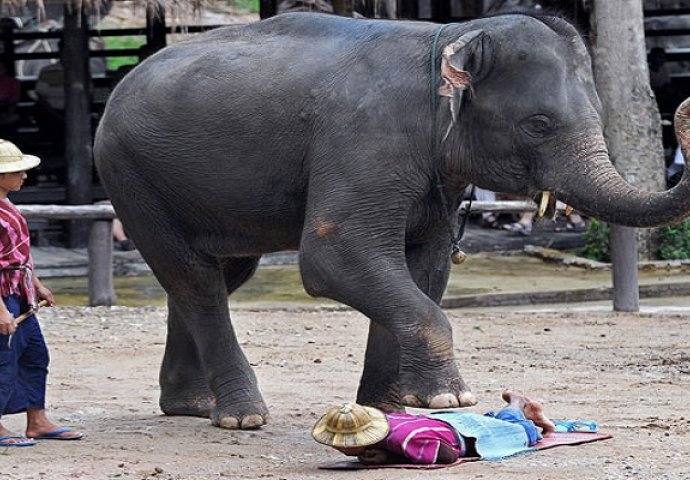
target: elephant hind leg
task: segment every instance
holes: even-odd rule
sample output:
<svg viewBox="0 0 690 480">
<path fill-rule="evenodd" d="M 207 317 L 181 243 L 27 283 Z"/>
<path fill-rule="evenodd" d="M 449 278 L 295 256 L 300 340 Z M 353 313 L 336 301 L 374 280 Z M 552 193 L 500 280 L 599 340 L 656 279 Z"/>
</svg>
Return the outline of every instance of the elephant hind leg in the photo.
<svg viewBox="0 0 690 480">
<path fill-rule="evenodd" d="M 264 425 L 268 418 L 268 411 L 261 397 L 255 376 L 235 337 L 231 325 L 228 332 L 221 329 L 221 325 L 230 325 L 229 318 L 212 330 L 201 327 L 209 322 L 209 312 L 207 304 L 199 309 L 189 305 L 192 299 L 171 295 L 169 299 L 169 327 L 165 358 L 161 370 L 161 408 L 168 414 L 203 416 L 209 417 L 214 425 L 230 429 L 253 429 Z M 230 294 L 248 280 L 257 268 L 259 257 L 220 259 L 220 272 L 214 273 L 225 285 L 225 293 Z M 227 305 L 222 305 L 222 316 L 227 317 Z"/>
<path fill-rule="evenodd" d="M 192 337 L 181 314 L 175 312 L 176 308 L 173 302 L 169 302 L 169 331 L 167 343 L 170 347 L 166 349 L 160 376 L 160 385 L 166 385 L 165 392 L 161 397 L 160 406 L 164 413 L 168 415 L 180 415 L 197 416 L 211 418 L 217 403 L 204 375 L 200 375 L 204 370 L 197 346 Z M 250 278 L 256 270 L 260 257 L 221 260 L 221 266 L 228 296 Z M 222 419 L 216 418 L 213 423 L 219 424 Z"/>
<path fill-rule="evenodd" d="M 182 313 L 177 311 L 176 302 L 170 297 L 168 303 L 168 332 L 165 352 L 159 375 L 159 383 L 162 389 L 159 403 L 160 407 L 165 415 L 182 415 L 209 418 L 216 403 L 216 399 L 207 382 L 198 349 L 186 325 Z"/>
<path fill-rule="evenodd" d="M 161 391 L 159 405 L 165 414 L 209 417 L 215 425 L 228 428 L 257 428 L 266 423 L 268 411 L 259 391 L 254 373 L 237 340 L 230 319 L 227 302 L 227 293 L 250 277 L 258 259 L 231 259 L 226 261 L 203 250 L 203 246 L 195 246 L 189 236 L 189 226 L 184 223 L 185 216 L 200 213 L 170 204 L 173 200 L 158 190 L 133 166 L 146 165 L 149 160 L 132 151 L 127 158 L 121 144 L 107 150 L 110 154 L 128 160 L 119 163 L 102 161 L 102 173 L 108 177 L 108 189 L 114 206 L 125 227 L 168 296 L 168 326 L 165 352 L 159 378 Z M 239 265 L 237 279 L 228 283 L 233 262 Z"/>
</svg>

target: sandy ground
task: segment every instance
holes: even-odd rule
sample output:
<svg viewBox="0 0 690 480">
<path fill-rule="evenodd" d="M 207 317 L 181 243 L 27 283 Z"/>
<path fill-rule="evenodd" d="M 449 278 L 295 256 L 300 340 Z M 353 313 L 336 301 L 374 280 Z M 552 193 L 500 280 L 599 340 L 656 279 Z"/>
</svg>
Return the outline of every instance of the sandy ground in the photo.
<svg viewBox="0 0 690 480">
<path fill-rule="evenodd" d="M 464 313 L 458 310 L 448 312 L 453 324 L 459 365 L 480 401 L 479 412 L 501 405 L 498 397 L 504 386 L 519 388 L 542 401 L 553 418 L 581 418 L 599 421 L 603 431 L 613 434 L 615 439 L 577 447 L 563 447 L 494 463 L 480 462 L 437 471 L 387 470 L 336 473 L 317 469 L 319 464 L 345 459 L 337 452 L 314 443 L 309 436 L 310 427 L 329 406 L 354 398 L 360 373 L 366 332 L 366 319 L 356 312 L 319 309 L 238 310 L 234 314 L 236 330 L 253 366 L 272 414 L 271 424 L 258 431 L 223 431 L 198 418 L 162 416 L 158 408 L 157 374 L 165 339 L 165 308 L 103 308 L 65 307 L 42 311 L 42 322 L 53 354 L 48 400 L 54 419 L 87 432 L 87 438 L 78 442 L 43 441 L 35 447 L 0 451 L 0 478 L 5 479 L 208 479 L 215 478 L 336 479 L 489 478 L 501 480 L 650 478 L 671 479 L 690 477 L 690 417 L 687 393 L 690 387 L 690 347 L 687 341 L 690 316 L 587 313 Z M 4 418 L 7 425 L 21 431 L 24 417 L 17 415 Z"/>
</svg>

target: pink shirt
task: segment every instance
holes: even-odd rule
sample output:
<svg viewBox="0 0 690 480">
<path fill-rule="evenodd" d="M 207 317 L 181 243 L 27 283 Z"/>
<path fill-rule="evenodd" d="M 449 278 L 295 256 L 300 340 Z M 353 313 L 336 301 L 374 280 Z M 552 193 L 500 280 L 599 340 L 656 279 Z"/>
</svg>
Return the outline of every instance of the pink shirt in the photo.
<svg viewBox="0 0 690 480">
<path fill-rule="evenodd" d="M 415 415 L 404 413 L 389 413 L 387 417 L 391 430 L 386 439 L 381 442 L 386 450 L 409 459 L 412 463 L 427 464 L 436 463 L 441 444 L 447 445 L 460 457 L 464 456 L 465 446 L 462 437 L 456 434 L 455 430 L 443 421 L 431 419 L 422 415 Z"/>
<path fill-rule="evenodd" d="M 26 220 L 12 203 L 6 199 L 0 199 L 0 294 L 3 298 L 13 294 L 21 296 L 30 303 L 35 303 L 35 292 L 31 278 L 33 264 L 30 252 L 30 236 Z"/>
</svg>

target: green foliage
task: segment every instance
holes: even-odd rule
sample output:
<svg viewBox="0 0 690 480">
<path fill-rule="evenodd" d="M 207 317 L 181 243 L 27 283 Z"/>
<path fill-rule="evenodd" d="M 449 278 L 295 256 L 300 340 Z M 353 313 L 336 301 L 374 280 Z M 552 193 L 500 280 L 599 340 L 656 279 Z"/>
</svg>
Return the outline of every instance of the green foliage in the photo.
<svg viewBox="0 0 690 480">
<path fill-rule="evenodd" d="M 137 49 L 146 43 L 146 36 L 123 36 L 121 37 L 104 37 L 105 45 L 105 49 Z M 124 57 L 107 57 L 107 69 L 112 71 L 122 66 L 129 65 L 136 65 L 138 62 L 138 56 L 126 56 Z"/>
<path fill-rule="evenodd" d="M 609 239 L 610 229 L 607 224 L 595 219 L 591 219 L 583 236 L 585 241 L 585 245 L 580 253 L 581 256 L 593 260 L 605 262 L 610 262 L 610 254 Z"/>
<path fill-rule="evenodd" d="M 681 259 L 690 259 L 690 219 L 672 225 L 669 225 L 659 229 L 659 241 L 658 252 L 659 258 L 664 260 Z"/>
<path fill-rule="evenodd" d="M 250 13 L 259 13 L 259 0 L 228 0 L 228 3 L 234 7 L 238 10 L 243 11 L 247 11 Z"/>
</svg>

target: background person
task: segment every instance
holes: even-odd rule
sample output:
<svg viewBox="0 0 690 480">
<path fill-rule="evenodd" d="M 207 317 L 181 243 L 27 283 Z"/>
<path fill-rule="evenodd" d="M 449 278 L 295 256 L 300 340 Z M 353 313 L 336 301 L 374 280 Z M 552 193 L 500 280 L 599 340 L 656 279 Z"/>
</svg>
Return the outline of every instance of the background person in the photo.
<svg viewBox="0 0 690 480">
<path fill-rule="evenodd" d="M 20 99 L 21 91 L 21 86 L 19 81 L 15 78 L 9 75 L 7 67 L 5 63 L 0 62 L 0 127 L 5 127 L 16 124 L 19 120 L 19 116 L 16 112 L 16 107 Z"/>
</svg>

